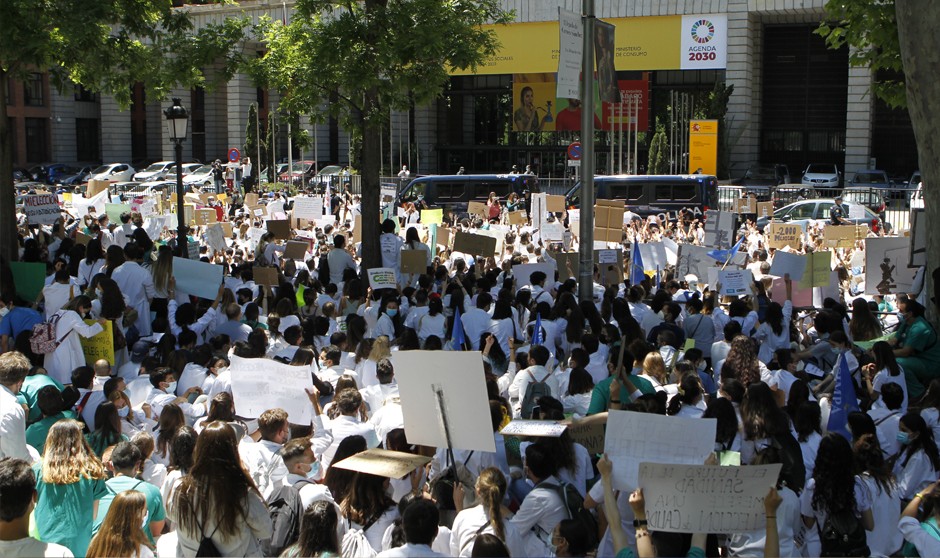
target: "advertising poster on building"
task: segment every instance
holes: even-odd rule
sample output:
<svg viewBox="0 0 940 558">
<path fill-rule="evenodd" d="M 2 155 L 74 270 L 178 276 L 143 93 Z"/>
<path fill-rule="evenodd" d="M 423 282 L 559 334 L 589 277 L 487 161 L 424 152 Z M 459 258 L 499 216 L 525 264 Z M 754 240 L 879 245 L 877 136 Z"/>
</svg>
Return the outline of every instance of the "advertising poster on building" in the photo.
<svg viewBox="0 0 940 558">
<path fill-rule="evenodd" d="M 616 76 L 615 57 L 616 46 L 615 41 L 615 25 L 601 20 L 596 20 L 594 26 L 594 39 L 598 92 L 599 98 L 603 101 L 609 103 L 620 103 L 621 98 Z"/>
<path fill-rule="evenodd" d="M 689 174 L 696 173 L 710 175 L 717 175 L 718 120 L 713 120 L 690 120 L 689 139 L 690 150 L 689 157 Z"/>
<path fill-rule="evenodd" d="M 514 74 L 513 79 L 513 131 L 519 132 L 532 131 L 581 131 L 581 99 L 556 97 L 556 84 L 554 74 Z M 649 130 L 649 74 L 644 72 L 642 79 L 616 81 L 622 101 L 618 103 L 601 102 L 598 92 L 598 80 L 595 80 L 595 104 L 594 129 L 605 131 L 627 129 Z"/>
</svg>

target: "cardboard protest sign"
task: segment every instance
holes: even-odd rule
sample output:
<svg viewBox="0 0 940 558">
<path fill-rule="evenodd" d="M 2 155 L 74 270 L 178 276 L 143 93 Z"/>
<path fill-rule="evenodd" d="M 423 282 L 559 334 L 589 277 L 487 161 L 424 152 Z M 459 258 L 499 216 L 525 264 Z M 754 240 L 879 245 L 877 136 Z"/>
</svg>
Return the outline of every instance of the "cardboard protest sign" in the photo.
<svg viewBox="0 0 940 558">
<path fill-rule="evenodd" d="M 16 294 L 28 302 L 34 302 L 45 285 L 45 277 L 46 265 L 43 263 L 21 262 L 10 262 L 9 265 L 13 276 L 13 280 L 16 290 Z"/>
<path fill-rule="evenodd" d="M 226 221 L 219 223 L 224 233 L 226 238 L 231 238 L 233 234 L 233 226 L 231 222 Z"/>
<path fill-rule="evenodd" d="M 483 217 L 484 219 L 488 218 L 489 211 L 486 203 L 473 201 L 468 202 L 468 213 L 471 215 L 477 215 Z"/>
<path fill-rule="evenodd" d="M 734 200 L 734 213 L 741 214 L 753 214 L 757 213 L 757 201 L 756 197 L 751 196 L 747 196 L 742 198 L 738 198 Z"/>
<path fill-rule="evenodd" d="M 757 202 L 757 217 L 760 218 L 764 217 L 769 218 L 773 216 L 774 208 L 773 202 Z"/>
<path fill-rule="evenodd" d="M 565 231 L 563 223 L 556 220 L 554 221 L 548 221 L 544 221 L 540 230 L 538 231 L 542 240 L 554 242 L 561 242 Z"/>
<path fill-rule="evenodd" d="M 483 371 L 483 362 L 479 352 L 441 351 L 395 351 L 391 358 L 399 388 L 406 435 L 409 443 L 438 447 L 448 447 L 448 437 L 444 431 L 445 417 L 447 426 L 452 449 L 494 452 L 496 448 L 491 423 L 479 419 L 488 415 L 489 405 Z M 429 377 L 428 371 L 435 371 Z"/>
<path fill-rule="evenodd" d="M 620 490 L 632 490 L 638 487 L 640 462 L 695 465 L 703 463 L 713 450 L 717 421 L 713 419 L 697 419 L 664 416 L 626 411 L 609 411 L 604 451 L 613 462 L 613 487 Z"/>
<path fill-rule="evenodd" d="M 301 197 L 299 196 L 294 198 L 293 215 L 294 218 L 299 218 L 313 221 L 322 218 L 323 214 L 323 199 L 319 197 Z"/>
<path fill-rule="evenodd" d="M 362 219 L 361 214 L 355 216 L 353 223 L 353 243 L 362 243 Z"/>
<path fill-rule="evenodd" d="M 515 280 L 516 288 L 518 290 L 525 286 L 531 285 L 531 275 L 539 270 L 546 275 L 546 286 L 554 281 L 555 268 L 551 263 L 545 262 L 539 263 L 512 265 L 512 273 Z"/>
<path fill-rule="evenodd" d="M 103 191 L 107 191 L 109 187 L 110 182 L 106 180 L 90 180 L 86 186 L 85 197 L 91 199 L 99 193 Z"/>
<path fill-rule="evenodd" d="M 713 249 L 727 249 L 731 247 L 734 233 L 734 214 L 730 212 L 712 210 L 705 211 L 704 233 L 705 231 L 704 244 L 706 248 Z"/>
<path fill-rule="evenodd" d="M 194 221 L 196 226 L 206 226 L 218 222 L 216 210 L 212 209 L 197 209 L 195 212 Z"/>
<path fill-rule="evenodd" d="M 486 257 L 491 256 L 496 253 L 497 240 L 495 237 L 457 231 L 454 238 L 453 251 L 478 256 L 482 256 Z"/>
<path fill-rule="evenodd" d="M 388 288 L 393 289 L 397 289 L 397 280 L 395 274 L 395 270 L 391 268 L 372 268 L 367 271 L 370 287 L 374 290 L 384 289 Z"/>
<path fill-rule="evenodd" d="M 450 249 L 453 236 L 451 230 L 444 227 L 436 226 L 436 240 L 435 244 Z"/>
<path fill-rule="evenodd" d="M 551 255 L 556 261 L 559 281 L 563 282 L 570 278 L 578 279 L 578 274 L 580 267 L 580 254 L 577 252 L 556 252 Z"/>
<path fill-rule="evenodd" d="M 823 287 L 829 285 L 830 279 L 832 253 L 828 251 L 821 251 L 811 253 L 806 255 L 806 267 L 800 285 L 802 287 Z"/>
<path fill-rule="evenodd" d="M 794 248 L 799 248 L 802 235 L 802 229 L 799 224 L 776 223 L 772 223 L 768 224 L 767 241 L 768 248 L 781 249 L 787 246 Z"/>
<path fill-rule="evenodd" d="M 430 457 L 401 452 L 392 451 L 378 448 L 373 448 L 356 454 L 338 462 L 331 463 L 330 466 L 394 479 L 400 479 L 431 461 Z"/>
<path fill-rule="evenodd" d="M 565 212 L 565 195 L 547 195 L 546 200 L 546 210 L 552 213 L 561 212 Z"/>
<path fill-rule="evenodd" d="M 601 283 L 606 286 L 609 285 L 622 283 L 624 279 L 624 272 L 623 253 L 621 249 L 605 250 L 595 250 L 595 259 L 598 263 Z M 616 259 L 614 262 L 611 258 L 611 252 Z M 604 262 L 599 261 L 603 258 Z"/>
<path fill-rule="evenodd" d="M 60 211 L 57 196 L 53 194 L 38 194 L 36 195 L 29 195 L 24 198 L 24 211 L 30 224 L 51 225 L 55 223 L 60 217 Z"/>
<path fill-rule="evenodd" d="M 173 257 L 173 275 L 175 279 L 177 291 L 184 293 L 211 300 L 215 299 L 218 293 L 219 285 L 222 284 L 223 266 L 185 258 Z"/>
<path fill-rule="evenodd" d="M 401 272 L 405 274 L 421 274 L 427 272 L 427 252 L 422 249 L 417 249 L 413 250 L 401 250 Z"/>
<path fill-rule="evenodd" d="M 753 277 L 751 271 L 746 269 L 741 270 L 737 269 L 727 269 L 719 271 L 718 280 L 721 286 L 720 294 L 728 296 L 739 296 L 751 293 L 753 285 Z"/>
<path fill-rule="evenodd" d="M 623 220 L 624 206 L 623 201 L 611 200 L 597 200 L 594 209 L 594 235 L 595 241 L 620 243 L 623 236 Z"/>
<path fill-rule="evenodd" d="M 827 244 L 832 247 L 843 248 L 851 248 L 855 246 L 856 240 L 866 239 L 869 229 L 867 225 L 854 226 L 852 225 L 844 225 L 842 226 L 826 226 L 824 230 L 824 239 Z"/>
<path fill-rule="evenodd" d="M 908 267 L 920 267 L 926 265 L 927 231 L 927 221 L 925 209 L 920 208 L 911 210 L 910 241 L 910 246 Z"/>
<path fill-rule="evenodd" d="M 310 246 L 308 242 L 302 241 L 287 241 L 283 255 L 284 258 L 292 260 L 304 260 L 308 249 Z"/>
<path fill-rule="evenodd" d="M 913 284 L 913 278 L 916 270 L 907 266 L 910 250 L 910 237 L 867 238 L 865 242 L 866 265 L 865 294 L 892 294 L 909 292 Z"/>
<path fill-rule="evenodd" d="M 776 485 L 782 464 L 741 466 L 674 465 L 643 462 L 639 467 L 639 481 L 646 503 L 646 517 L 649 523 L 649 529 L 656 532 L 697 533 L 719 533 L 756 531 L 765 528 L 765 511 L 763 501 L 770 487 Z"/>
<path fill-rule="evenodd" d="M 113 365 L 115 361 L 113 335 L 113 323 L 109 320 L 103 326 L 103 331 L 89 338 L 79 336 L 82 349 L 86 362 L 93 363 L 98 360 L 102 359 L 106 360 Z M 85 323 L 89 325 L 96 323 L 96 320 L 85 319 Z"/>
<path fill-rule="evenodd" d="M 507 424 L 500 432 L 504 436 L 521 436 L 548 437 L 557 438 L 566 430 L 567 425 L 556 421 L 546 420 L 528 420 L 516 419 Z"/>
<path fill-rule="evenodd" d="M 435 224 L 439 225 L 442 224 L 443 218 L 443 209 L 429 209 L 427 210 L 421 210 L 420 215 L 420 220 L 422 224 L 426 225 Z"/>
<path fill-rule="evenodd" d="M 304 390 L 313 390 L 311 371 L 308 366 L 292 366 L 264 358 L 244 358 L 233 355 L 230 359 L 230 366 L 232 394 L 240 416 L 251 418 L 259 417 L 267 409 L 281 408 L 287 412 L 289 422 L 296 424 L 309 424 L 312 418 L 312 408 Z"/>
<path fill-rule="evenodd" d="M 591 420 L 589 421 L 577 421 L 568 426 L 568 433 L 574 442 L 578 443 L 585 447 L 591 455 L 599 454 L 604 452 L 604 448 L 606 427 L 606 421 Z"/>
<path fill-rule="evenodd" d="M 266 223 L 266 227 L 268 231 L 273 233 L 276 238 L 284 240 L 291 238 L 291 231 L 290 222 L 287 220 L 268 220 Z"/>
<path fill-rule="evenodd" d="M 807 264 L 807 260 L 806 256 L 789 252 L 777 251 L 774 255 L 769 274 L 778 277 L 783 277 L 788 273 L 792 282 L 797 283 L 803 279 Z"/>
<path fill-rule="evenodd" d="M 272 267 L 254 267 L 253 272 L 253 278 L 255 283 L 262 286 L 266 286 L 275 287 L 279 285 L 278 274 L 277 269 Z"/>
<path fill-rule="evenodd" d="M 87 246 L 92 237 L 83 233 L 80 231 L 76 231 L 75 236 L 75 242 L 80 245 Z"/>
<path fill-rule="evenodd" d="M 259 206 L 259 194 L 252 192 L 245 195 L 244 201 L 244 205 L 249 206 Z"/>
<path fill-rule="evenodd" d="M 527 223 L 527 216 L 525 210 L 520 210 L 518 211 L 514 211 L 507 214 L 508 221 L 510 225 L 523 226 Z"/>
</svg>

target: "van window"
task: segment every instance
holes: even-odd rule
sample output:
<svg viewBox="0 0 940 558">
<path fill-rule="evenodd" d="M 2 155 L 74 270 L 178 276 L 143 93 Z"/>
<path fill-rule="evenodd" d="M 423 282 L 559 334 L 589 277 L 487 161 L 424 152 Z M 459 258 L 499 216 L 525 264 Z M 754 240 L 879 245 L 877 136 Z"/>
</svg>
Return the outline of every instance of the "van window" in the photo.
<svg viewBox="0 0 940 558">
<path fill-rule="evenodd" d="M 694 201 L 697 197 L 698 184 L 682 184 L 660 184 L 656 185 L 655 193 L 657 201 Z"/>
<path fill-rule="evenodd" d="M 512 190 L 511 182 L 505 181 L 496 181 L 494 182 L 474 182 L 473 185 L 474 190 L 471 194 L 470 199 L 487 199 L 490 192 L 496 193 L 498 197 L 503 198 L 507 197 Z"/>
<path fill-rule="evenodd" d="M 402 200 L 406 202 L 412 202 L 416 200 L 419 196 L 424 196 L 426 191 L 427 182 L 414 182 L 411 186 L 407 188 L 406 193 L 402 195 Z"/>
<path fill-rule="evenodd" d="M 448 200 L 461 198 L 466 188 L 466 182 L 436 182 L 435 187 L 436 191 L 435 196 L 436 201 L 441 202 Z"/>
<path fill-rule="evenodd" d="M 635 204 L 642 200 L 645 188 L 643 184 L 629 183 L 625 183 L 621 182 L 617 183 L 611 182 L 608 185 L 610 199 L 624 199 Z"/>
</svg>

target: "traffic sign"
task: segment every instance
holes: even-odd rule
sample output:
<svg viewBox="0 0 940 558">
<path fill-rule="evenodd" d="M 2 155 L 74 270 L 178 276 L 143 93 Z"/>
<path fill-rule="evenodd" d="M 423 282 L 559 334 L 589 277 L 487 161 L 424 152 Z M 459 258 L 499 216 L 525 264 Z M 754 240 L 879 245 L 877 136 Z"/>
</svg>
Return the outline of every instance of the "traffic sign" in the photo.
<svg viewBox="0 0 940 558">
<path fill-rule="evenodd" d="M 567 152 L 568 159 L 575 160 L 580 160 L 582 152 L 581 149 L 581 142 L 574 142 L 568 145 Z"/>
<path fill-rule="evenodd" d="M 234 163 L 240 161 L 240 151 L 236 148 L 231 148 L 228 152 L 228 161 Z"/>
</svg>

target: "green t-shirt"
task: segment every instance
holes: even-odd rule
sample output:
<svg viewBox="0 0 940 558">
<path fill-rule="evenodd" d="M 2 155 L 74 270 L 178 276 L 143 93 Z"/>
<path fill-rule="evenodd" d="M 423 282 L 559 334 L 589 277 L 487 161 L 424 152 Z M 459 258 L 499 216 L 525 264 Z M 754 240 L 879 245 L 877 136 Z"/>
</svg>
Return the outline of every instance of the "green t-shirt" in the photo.
<svg viewBox="0 0 940 558">
<path fill-rule="evenodd" d="M 48 385 L 54 386 L 61 392 L 65 387 L 55 380 L 44 374 L 36 374 L 25 378 L 24 383 L 17 396 L 18 401 L 27 405 L 29 408 L 27 419 L 27 425 L 41 419 L 41 413 L 37 404 L 37 394 L 40 389 Z"/>
<path fill-rule="evenodd" d="M 44 451 L 44 445 L 49 431 L 54 423 L 64 419 L 71 419 L 78 420 L 77 414 L 70 410 L 66 410 L 56 415 L 43 418 L 27 427 L 26 432 L 26 440 L 28 444 L 36 449 L 41 455 Z"/>
<path fill-rule="evenodd" d="M 145 495 L 148 513 L 147 526 L 143 529 L 151 544 L 155 543 L 149 528 L 149 522 L 164 520 L 166 516 L 165 509 L 160 490 L 155 486 L 147 482 L 131 477 L 121 475 L 106 481 L 107 495 L 103 497 L 99 503 L 98 512 L 93 524 L 92 533 L 97 533 L 106 516 L 114 497 L 119 493 L 130 490 L 137 490 Z"/>
<path fill-rule="evenodd" d="M 940 362 L 940 345 L 937 333 L 929 323 L 923 317 L 919 317 L 908 324 L 906 323 L 902 325 L 898 332 L 898 338 L 903 347 L 910 347 L 914 349 L 915 354 L 910 356 L 922 359 L 936 362 Z"/>
<path fill-rule="evenodd" d="M 106 496 L 108 491 L 104 480 L 94 480 L 82 477 L 79 481 L 66 485 L 48 484 L 42 480 L 41 464 L 35 464 L 33 470 L 37 479 L 37 502 L 33 514 L 40 541 L 59 544 L 69 548 L 75 556 L 85 556 L 92 537 L 91 526 L 94 520 L 94 501 L 99 500 Z"/>
<path fill-rule="evenodd" d="M 592 392 L 592 398 L 587 412 L 588 416 L 608 411 L 610 396 L 610 385 L 615 377 L 611 376 L 596 384 Z M 642 394 L 652 394 L 656 391 L 651 382 L 641 377 L 632 374 L 629 379 Z M 626 387 L 621 387 L 620 400 L 623 406 L 629 401 L 630 394 Z"/>
<path fill-rule="evenodd" d="M 101 431 L 97 431 L 85 435 L 86 440 L 99 459 L 102 457 L 106 449 L 111 446 L 123 441 L 128 441 L 128 437 L 122 433 L 117 437 L 112 437 L 106 438 Z"/>
</svg>

